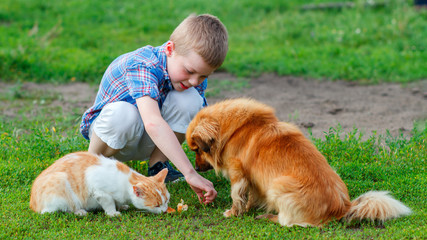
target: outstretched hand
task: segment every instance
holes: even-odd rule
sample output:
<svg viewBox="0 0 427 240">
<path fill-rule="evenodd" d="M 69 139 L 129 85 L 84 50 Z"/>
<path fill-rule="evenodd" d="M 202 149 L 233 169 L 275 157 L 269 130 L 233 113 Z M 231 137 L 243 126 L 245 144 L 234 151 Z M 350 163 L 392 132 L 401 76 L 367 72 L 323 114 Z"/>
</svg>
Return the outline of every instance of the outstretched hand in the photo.
<svg viewBox="0 0 427 240">
<path fill-rule="evenodd" d="M 199 175 L 197 172 L 195 172 L 185 177 L 186 181 L 197 195 L 200 203 L 208 204 L 212 202 L 216 198 L 217 194 L 217 192 L 214 188 L 213 183 Z"/>
</svg>

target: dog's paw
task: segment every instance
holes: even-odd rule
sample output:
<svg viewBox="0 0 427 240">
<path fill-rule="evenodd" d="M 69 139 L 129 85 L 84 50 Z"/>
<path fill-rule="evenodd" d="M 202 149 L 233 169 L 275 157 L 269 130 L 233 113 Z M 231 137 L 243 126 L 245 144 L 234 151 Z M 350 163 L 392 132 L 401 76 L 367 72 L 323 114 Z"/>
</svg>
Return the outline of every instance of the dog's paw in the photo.
<svg viewBox="0 0 427 240">
<path fill-rule="evenodd" d="M 230 209 L 226 210 L 223 214 L 224 216 L 228 218 L 228 217 L 235 216 L 232 211 L 233 210 Z"/>
<path fill-rule="evenodd" d="M 268 214 L 262 214 L 264 215 L 260 215 L 254 218 L 257 220 L 262 219 L 268 219 L 274 222 L 277 222 L 278 220 L 278 215 Z"/>
</svg>

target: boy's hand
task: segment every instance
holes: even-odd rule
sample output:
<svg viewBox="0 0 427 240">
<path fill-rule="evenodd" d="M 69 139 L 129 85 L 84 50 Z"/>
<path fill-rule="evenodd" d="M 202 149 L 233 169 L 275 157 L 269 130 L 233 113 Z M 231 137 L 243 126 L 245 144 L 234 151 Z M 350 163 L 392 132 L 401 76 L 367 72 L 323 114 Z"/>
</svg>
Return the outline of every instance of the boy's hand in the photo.
<svg viewBox="0 0 427 240">
<path fill-rule="evenodd" d="M 185 177 L 186 181 L 197 195 L 199 199 L 199 202 L 206 204 L 213 202 L 217 195 L 217 191 L 214 188 L 213 183 L 199 175 L 198 173 L 194 171 L 194 172 L 186 176 Z"/>
</svg>

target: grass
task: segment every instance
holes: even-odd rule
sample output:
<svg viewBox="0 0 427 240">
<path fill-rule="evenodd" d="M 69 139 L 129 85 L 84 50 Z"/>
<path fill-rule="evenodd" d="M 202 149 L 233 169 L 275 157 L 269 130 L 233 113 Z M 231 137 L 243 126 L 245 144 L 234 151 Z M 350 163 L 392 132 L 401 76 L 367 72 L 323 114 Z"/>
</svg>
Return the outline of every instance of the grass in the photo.
<svg viewBox="0 0 427 240">
<path fill-rule="evenodd" d="M 209 86 L 206 90 L 205 92 L 205 96 L 206 98 L 213 97 L 218 97 L 222 91 L 233 91 L 237 92 L 241 91 L 250 87 L 249 79 L 245 78 L 238 78 L 234 80 L 209 78 Z"/>
<path fill-rule="evenodd" d="M 29 201 L 32 182 L 40 172 L 60 157 L 68 153 L 87 149 L 88 143 L 78 134 L 79 111 L 67 112 L 62 107 L 52 107 L 51 103 L 60 96 L 45 96 L 45 104 L 33 103 L 42 99 L 43 93 L 33 92 L 20 98 L 3 96 L 1 112 L 11 107 L 18 109 L 13 115 L 0 115 L 0 199 L 0 239 L 20 238 L 31 239 L 68 239 L 72 238 L 91 239 L 161 239 L 165 238 L 180 239 L 184 238 L 199 239 L 249 239 L 253 238 L 282 239 L 305 239 L 309 238 L 334 239 L 358 239 L 362 238 L 403 239 L 411 238 L 420 239 L 425 237 L 427 221 L 426 204 L 426 188 L 427 126 L 414 128 L 410 138 L 375 135 L 364 141 L 357 129 L 343 137 L 339 127 L 332 128 L 326 134 L 324 140 L 312 139 L 347 185 L 352 199 L 369 190 L 387 190 L 413 210 L 410 216 L 388 221 L 384 223 L 365 221 L 348 224 L 341 222 L 332 222 L 322 228 L 283 227 L 267 221 L 254 219 L 263 210 L 253 210 L 238 218 L 223 218 L 222 213 L 231 206 L 230 187 L 227 180 L 210 172 L 201 174 L 213 182 L 218 192 L 218 196 L 213 205 L 206 206 L 199 204 L 195 195 L 185 182 L 167 185 L 172 197 L 170 206 L 175 207 L 182 198 L 189 206 L 189 210 L 180 214 L 153 215 L 141 212 L 134 208 L 122 213 L 121 217 L 109 218 L 102 212 L 94 212 L 83 218 L 68 213 L 60 213 L 40 215 L 29 210 Z M 136 161 L 127 163 L 142 173 L 146 173 L 146 164 Z M 185 144 L 184 149 L 194 164 L 194 155 Z"/>
<path fill-rule="evenodd" d="M 399 82 L 403 83 L 427 78 L 427 69 L 423 63 L 427 62 L 427 11 L 416 11 L 411 0 L 391 0 L 383 7 L 363 7 L 365 0 L 356 0 L 356 7 L 338 10 L 322 10 L 302 11 L 301 6 L 305 4 L 335 1 L 340 0 L 290 1 L 273 0 L 263 1 L 250 0 L 246 1 L 201 1 L 191 0 L 180 2 L 162 0 L 156 1 L 101 1 L 61 0 L 55 1 L 33 0 L 2 0 L 0 5 L 0 78 L 4 81 L 13 80 L 62 82 L 79 81 L 98 83 L 107 66 L 118 56 L 146 45 L 160 45 L 168 40 L 170 34 L 179 22 L 191 13 L 210 13 L 219 17 L 227 27 L 230 35 L 229 53 L 221 70 L 245 77 L 267 72 L 283 75 L 294 75 L 330 79 L 343 79 L 367 83 L 388 82 Z"/>
</svg>

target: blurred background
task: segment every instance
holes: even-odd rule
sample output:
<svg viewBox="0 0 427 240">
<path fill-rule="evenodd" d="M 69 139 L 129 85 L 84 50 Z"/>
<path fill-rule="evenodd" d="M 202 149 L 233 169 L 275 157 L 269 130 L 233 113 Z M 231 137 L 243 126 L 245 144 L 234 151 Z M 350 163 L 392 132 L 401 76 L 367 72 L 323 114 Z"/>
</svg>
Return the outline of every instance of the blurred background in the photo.
<svg viewBox="0 0 427 240">
<path fill-rule="evenodd" d="M 288 0 L 239 0 L 235 1 L 221 0 L 204 1 L 190 0 L 177 1 L 167 0 L 148 1 L 140 0 L 103 1 L 99 0 L 58 0 L 54 1 L 38 0 L 1 0 L 0 5 L 0 81 L 69 82 L 81 82 L 98 83 L 107 67 L 117 56 L 146 45 L 158 46 L 167 41 L 174 28 L 191 13 L 209 13 L 218 16 L 226 26 L 229 33 L 229 53 L 224 64 L 218 71 L 225 71 L 237 76 L 256 76 L 264 72 L 282 75 L 291 75 L 334 80 L 339 79 L 369 83 L 388 82 L 409 82 L 427 78 L 427 12 L 425 7 L 415 5 L 424 1 L 400 0 L 381 1 L 371 0 L 340 1 L 328 0 Z"/>
</svg>

